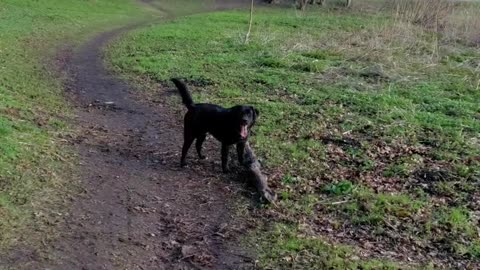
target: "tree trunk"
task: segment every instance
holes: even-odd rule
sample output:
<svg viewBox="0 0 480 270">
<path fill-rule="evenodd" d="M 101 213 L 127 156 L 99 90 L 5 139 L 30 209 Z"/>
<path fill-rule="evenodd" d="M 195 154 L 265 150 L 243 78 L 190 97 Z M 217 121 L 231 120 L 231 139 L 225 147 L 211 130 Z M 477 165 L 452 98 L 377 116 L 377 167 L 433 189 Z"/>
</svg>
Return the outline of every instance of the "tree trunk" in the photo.
<svg viewBox="0 0 480 270">
<path fill-rule="evenodd" d="M 253 14 L 254 4 L 254 0 L 251 1 L 250 13 L 250 17 L 248 30 L 245 37 L 245 43 L 246 45 L 249 41 L 249 39 L 251 31 L 253 20 Z"/>
<path fill-rule="evenodd" d="M 303 11 L 305 10 L 308 3 L 308 0 L 297 0 L 297 5 L 299 9 Z"/>
<path fill-rule="evenodd" d="M 352 0 L 347 0 L 346 6 L 349 7 L 351 6 L 352 2 Z"/>
</svg>

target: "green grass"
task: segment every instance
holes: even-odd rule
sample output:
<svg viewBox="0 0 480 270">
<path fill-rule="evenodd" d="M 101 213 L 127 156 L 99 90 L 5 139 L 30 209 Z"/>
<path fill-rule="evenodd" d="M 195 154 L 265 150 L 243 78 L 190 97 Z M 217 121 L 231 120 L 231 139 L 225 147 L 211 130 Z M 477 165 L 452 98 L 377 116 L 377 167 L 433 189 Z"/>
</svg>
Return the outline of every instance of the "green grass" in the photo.
<svg viewBox="0 0 480 270">
<path fill-rule="evenodd" d="M 303 261 L 312 260 L 299 268 L 328 265 L 337 270 L 353 266 L 348 250 L 373 249 L 361 246 L 363 242 L 381 243 L 384 250 L 395 254 L 394 259 L 402 264 L 426 265 L 432 260 L 436 266 L 446 266 L 455 261 L 462 263 L 480 259 L 478 249 L 479 235 L 475 223 L 478 206 L 474 203 L 480 183 L 480 125 L 478 51 L 461 43 L 441 43 L 440 51 L 434 52 L 434 34 L 415 26 L 392 21 L 382 13 L 375 15 L 354 11 L 312 9 L 304 15 L 290 9 L 274 9 L 260 8 L 256 11 L 250 44 L 243 43 L 249 14 L 242 10 L 199 15 L 178 19 L 167 24 L 138 31 L 127 36 L 109 50 L 109 58 L 114 69 L 137 81 L 165 85 L 172 76 L 183 77 L 192 85 L 194 100 L 225 105 L 248 103 L 260 109 L 259 123 L 254 129 L 253 144 L 268 170 L 279 172 L 270 181 L 281 197 L 273 222 L 291 228 L 287 235 L 268 230 L 260 245 L 261 263 L 265 268 L 276 268 L 294 264 L 292 260 L 284 262 L 284 255 Z M 375 257 L 390 259 L 377 251 L 368 258 L 361 257 L 354 263 L 367 264 Z M 328 241 L 351 247 L 341 251 L 326 245 Z M 297 230 L 303 224 L 312 229 L 307 233 Z M 346 231 L 357 237 L 336 237 Z M 374 262 L 388 268 L 390 263 Z M 437 255 L 428 253 L 432 247 Z M 447 264 L 438 260 L 448 258 Z"/>
<path fill-rule="evenodd" d="M 361 259 L 355 250 L 348 246 L 331 244 L 319 238 L 298 237 L 304 233 L 298 228 L 282 224 L 278 224 L 266 232 L 262 232 L 255 236 L 255 240 L 261 243 L 259 255 L 260 262 L 259 266 L 267 268 L 274 265 L 279 269 L 340 269 L 391 270 L 398 269 L 398 265 L 387 261 L 377 260 L 369 260 Z"/>
<path fill-rule="evenodd" d="M 46 67 L 56 50 L 68 43 L 73 46 L 96 32 L 132 20 L 145 14 L 141 7 L 129 0 L 90 0 L 86 1 L 48 0 L 39 1 L 31 0 L 1 0 L 0 5 L 0 215 L 0 250 L 22 241 L 34 242 L 37 237 L 46 237 L 47 233 L 43 231 L 42 222 L 49 220 L 55 223 L 57 206 L 61 204 L 61 195 L 65 190 L 64 185 L 70 189 L 73 183 L 70 164 L 73 154 L 62 142 L 61 137 L 71 131 L 68 125 L 68 117 L 72 114 L 64 98 L 61 80 Z M 36 232 L 31 228 L 35 222 Z"/>
</svg>

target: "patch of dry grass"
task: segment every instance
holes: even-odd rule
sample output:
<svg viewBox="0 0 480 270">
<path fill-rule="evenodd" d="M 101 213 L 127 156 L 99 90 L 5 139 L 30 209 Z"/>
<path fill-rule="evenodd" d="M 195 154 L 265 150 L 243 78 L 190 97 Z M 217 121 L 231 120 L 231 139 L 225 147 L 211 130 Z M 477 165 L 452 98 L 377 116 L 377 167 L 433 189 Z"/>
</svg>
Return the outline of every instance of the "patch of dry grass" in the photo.
<svg viewBox="0 0 480 270">
<path fill-rule="evenodd" d="M 387 3 L 388 7 L 395 12 L 395 18 L 411 23 L 434 29 L 441 27 L 445 24 L 448 17 L 453 11 L 454 4 L 450 1 L 446 0 L 395 0 Z"/>
<path fill-rule="evenodd" d="M 415 80 L 419 79 L 440 62 L 454 54 L 480 46 L 480 5 L 476 3 L 459 3 L 455 4 L 450 1 L 440 0 L 396 0 L 391 2 L 383 3 L 370 1 L 370 6 L 376 6 L 378 11 L 382 9 L 385 11 L 378 16 L 388 15 L 390 19 L 384 20 L 380 23 L 371 25 L 358 31 L 337 31 L 334 36 L 317 36 L 303 32 L 293 33 L 298 37 L 286 39 L 292 41 L 283 43 L 283 51 L 287 54 L 292 51 L 308 51 L 314 49 L 334 51 L 346 56 L 351 62 L 368 62 L 374 64 L 382 70 L 390 74 L 397 74 L 397 80 Z M 472 63 L 471 59 L 466 59 L 472 72 L 479 71 L 479 63 Z M 262 36 L 269 36 L 266 30 Z M 345 70 L 339 70 L 342 74 Z"/>
<path fill-rule="evenodd" d="M 468 3 L 466 4 L 461 4 L 457 5 L 453 11 L 448 17 L 447 22 L 443 31 L 443 40 L 447 43 L 462 43 L 469 46 L 480 47 L 480 4 Z"/>
<path fill-rule="evenodd" d="M 420 26 L 440 35 L 440 42 L 443 44 L 460 43 L 465 45 L 474 46 L 480 45 L 480 12 L 480 4 L 473 2 L 455 2 L 447 0 L 396 0 L 391 2 L 387 2 L 386 6 L 391 12 L 396 21 L 400 21 Z"/>
</svg>

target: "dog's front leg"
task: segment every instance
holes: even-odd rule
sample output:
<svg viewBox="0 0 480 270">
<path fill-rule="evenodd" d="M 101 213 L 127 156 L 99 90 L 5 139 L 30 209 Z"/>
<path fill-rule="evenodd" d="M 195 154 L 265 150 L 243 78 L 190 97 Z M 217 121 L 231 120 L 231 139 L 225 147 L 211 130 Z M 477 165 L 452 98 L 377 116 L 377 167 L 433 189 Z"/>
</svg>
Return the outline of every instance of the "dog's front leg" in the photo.
<svg viewBox="0 0 480 270">
<path fill-rule="evenodd" d="M 228 172 L 228 157 L 229 153 L 230 145 L 226 144 L 222 144 L 221 154 L 222 168 L 222 169 L 224 173 Z"/>
</svg>

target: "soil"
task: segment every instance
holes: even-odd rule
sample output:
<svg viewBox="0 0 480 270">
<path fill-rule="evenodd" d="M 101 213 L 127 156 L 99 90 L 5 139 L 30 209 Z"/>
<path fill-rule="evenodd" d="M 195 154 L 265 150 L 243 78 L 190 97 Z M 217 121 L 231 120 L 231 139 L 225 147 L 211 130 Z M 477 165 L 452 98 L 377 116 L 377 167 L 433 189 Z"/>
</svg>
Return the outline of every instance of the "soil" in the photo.
<svg viewBox="0 0 480 270">
<path fill-rule="evenodd" d="M 221 174 L 218 143 L 211 139 L 207 141 L 206 153 L 209 159 L 205 161 L 199 161 L 191 150 L 189 157 L 189 168 L 179 168 L 179 156 L 182 140 L 182 115 L 166 101 L 174 89 L 164 89 L 164 95 L 155 102 L 139 99 L 132 86 L 118 78 L 104 67 L 103 48 L 117 36 L 137 26 L 128 26 L 100 34 L 73 52 L 61 51 L 58 58 L 65 66 L 69 79 L 66 89 L 77 112 L 76 125 L 81 132 L 74 143 L 79 155 L 80 165 L 80 185 L 83 192 L 74 198 L 67 215 L 58 227 L 58 237 L 51 243 L 46 243 L 47 256 L 36 256 L 34 251 L 18 251 L 9 261 L 9 268 L 45 269 L 255 269 L 253 257 L 235 243 L 248 227 L 248 221 L 235 216 L 235 205 L 240 200 L 247 207 L 252 207 L 254 202 L 241 196 L 245 191 L 245 184 L 240 181 L 230 181 L 237 176 Z M 226 8 L 217 3 L 216 8 Z"/>
</svg>

